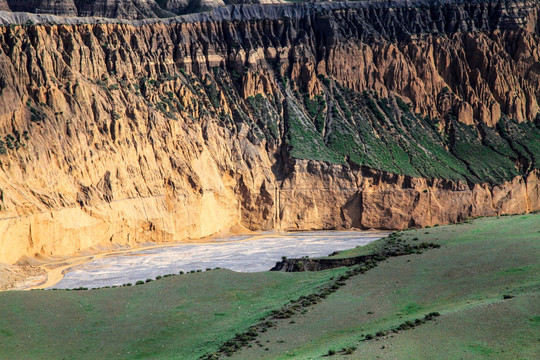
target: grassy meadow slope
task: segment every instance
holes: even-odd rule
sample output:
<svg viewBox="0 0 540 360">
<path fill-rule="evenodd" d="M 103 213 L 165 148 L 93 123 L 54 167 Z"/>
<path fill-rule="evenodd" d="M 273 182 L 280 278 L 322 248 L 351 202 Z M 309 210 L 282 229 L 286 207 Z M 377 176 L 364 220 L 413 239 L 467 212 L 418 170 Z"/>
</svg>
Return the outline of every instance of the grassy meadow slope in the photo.
<svg viewBox="0 0 540 360">
<path fill-rule="evenodd" d="M 341 270 L 337 269 L 329 272 L 296 274 L 270 273 L 245 274 L 221 270 L 164 278 L 144 285 L 119 288 L 82 291 L 51 291 L 5 292 L 0 294 L 0 359 L 133 359 L 143 358 L 166 359 L 196 359 L 205 352 L 212 351 L 236 332 L 243 331 L 263 314 L 280 306 L 288 300 L 311 292 Z"/>
<path fill-rule="evenodd" d="M 352 276 L 337 290 L 314 304 L 283 319 L 273 319 L 273 326 L 258 333 L 255 340 L 232 355 L 236 359 L 275 358 L 320 358 L 333 350 L 339 358 L 343 348 L 355 349 L 348 358 L 448 358 L 531 359 L 536 357 L 540 349 L 538 340 L 540 283 L 540 214 L 478 219 L 468 223 L 396 233 L 365 248 L 350 249 L 335 256 L 343 257 L 375 252 L 388 243 L 416 244 L 432 242 L 443 246 L 422 253 L 390 258 L 365 273 Z M 263 317 L 299 296 L 313 294 L 345 272 L 344 268 L 323 271 L 287 273 L 273 272 L 245 274 L 222 270 L 168 277 L 138 286 L 82 291 L 14 291 L 0 293 L 0 359 L 38 358 L 97 359 L 108 358 L 193 359 L 215 351 L 236 333 L 244 332 Z M 389 330 L 408 320 L 422 318 L 430 312 L 440 312 L 439 317 L 411 329 L 365 341 L 365 335 Z"/>
<path fill-rule="evenodd" d="M 538 358 L 540 347 L 538 337 L 540 306 L 540 214 L 521 216 L 479 219 L 470 223 L 401 232 L 398 237 L 409 243 L 432 241 L 443 246 L 420 254 L 391 258 L 365 274 L 353 278 L 344 287 L 307 313 L 294 318 L 294 323 L 283 322 L 258 338 L 266 346 L 245 349 L 234 357 L 240 359 L 263 358 L 320 358 L 333 349 L 340 358 L 340 349 L 357 347 L 352 358 L 371 359 L 529 359 Z M 390 330 L 409 320 L 420 318 L 431 312 L 439 312 L 442 316 L 412 329 L 365 341 L 365 335 Z M 362 255 L 367 251 L 363 247 L 338 254 L 338 257 Z M 378 242 L 371 245 L 371 251 L 377 250 Z"/>
</svg>

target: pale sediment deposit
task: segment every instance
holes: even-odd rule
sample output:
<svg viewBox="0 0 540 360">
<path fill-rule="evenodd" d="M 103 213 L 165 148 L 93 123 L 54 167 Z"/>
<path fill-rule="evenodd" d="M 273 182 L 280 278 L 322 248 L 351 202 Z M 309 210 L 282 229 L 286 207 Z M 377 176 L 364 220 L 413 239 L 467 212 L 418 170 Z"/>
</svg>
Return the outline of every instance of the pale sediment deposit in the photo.
<svg viewBox="0 0 540 360">
<path fill-rule="evenodd" d="M 80 257 L 77 261 L 57 267 L 52 267 L 53 271 L 49 272 L 47 281 L 36 288 L 75 288 L 84 287 L 91 288 L 107 286 L 118 286 L 128 283 L 134 284 L 138 281 L 143 281 L 165 275 L 193 271 L 204 271 L 218 267 L 235 271 L 246 272 L 268 271 L 278 261 L 285 257 L 307 256 L 312 257 L 326 256 L 332 252 L 365 245 L 389 234 L 381 231 L 330 231 L 316 232 L 264 233 L 255 235 L 218 238 L 206 242 L 182 243 L 144 248 L 134 251 L 128 250 L 102 254 L 92 257 Z"/>
</svg>

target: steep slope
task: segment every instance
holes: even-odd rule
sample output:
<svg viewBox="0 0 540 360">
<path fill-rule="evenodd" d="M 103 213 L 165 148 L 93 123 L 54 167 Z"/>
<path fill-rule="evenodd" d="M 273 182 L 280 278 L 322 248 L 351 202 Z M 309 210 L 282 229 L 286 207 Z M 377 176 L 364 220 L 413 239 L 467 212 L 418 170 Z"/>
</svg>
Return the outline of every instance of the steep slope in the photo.
<svg viewBox="0 0 540 360">
<path fill-rule="evenodd" d="M 540 122 L 538 102 L 540 97 L 538 2 L 512 1 L 446 2 L 440 5 L 402 3 L 337 3 L 227 7 L 208 13 L 157 21 L 134 22 L 16 14 L 2 16 L 1 22 L 25 24 L 0 27 L 0 262 L 14 263 L 23 255 L 66 255 L 92 247 L 201 237 L 241 226 L 253 229 L 323 229 L 345 227 L 401 228 L 455 222 L 470 217 L 539 210 Z"/>
</svg>

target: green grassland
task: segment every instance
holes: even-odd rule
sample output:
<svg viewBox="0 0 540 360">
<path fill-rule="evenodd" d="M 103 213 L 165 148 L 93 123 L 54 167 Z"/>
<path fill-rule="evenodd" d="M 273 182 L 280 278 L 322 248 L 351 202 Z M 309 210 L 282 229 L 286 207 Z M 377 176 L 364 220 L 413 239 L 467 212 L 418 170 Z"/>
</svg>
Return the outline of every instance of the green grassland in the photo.
<svg viewBox="0 0 540 360">
<path fill-rule="evenodd" d="M 329 351 L 336 353 L 330 358 L 398 359 L 533 359 L 539 356 L 540 298 L 540 213 L 508 217 L 479 219 L 461 224 L 400 232 L 372 244 L 339 253 L 335 257 L 349 257 L 376 252 L 389 244 L 420 244 L 424 242 L 440 244 L 441 248 L 427 249 L 421 253 L 387 258 L 368 271 L 348 277 L 337 290 L 289 316 L 272 320 L 272 326 L 257 334 L 255 340 L 234 353 L 232 359 L 328 358 Z M 214 352 L 238 333 L 244 332 L 294 299 L 319 292 L 345 273 L 345 268 L 315 272 L 281 273 L 277 272 L 245 273 L 217 270 L 168 277 L 138 286 L 81 291 L 13 291 L 0 293 L 0 359 L 196 359 L 205 354 Z M 441 316 L 409 329 L 365 341 L 365 335 L 393 329 L 406 321 L 423 318 L 429 312 L 438 312 Z M 343 348 L 348 348 L 352 354 L 344 356 Z"/>
<path fill-rule="evenodd" d="M 314 306 L 305 314 L 280 323 L 257 339 L 263 345 L 244 349 L 233 357 L 237 359 L 265 358 L 272 359 L 300 358 L 326 358 L 330 350 L 337 353 L 331 358 L 392 359 L 536 359 L 540 354 L 539 324 L 540 304 L 540 214 L 519 216 L 479 219 L 469 223 L 402 232 L 393 238 L 410 244 L 426 241 L 442 244 L 442 248 L 429 250 L 423 253 L 392 258 L 386 260 L 370 271 L 350 279 L 345 286 L 322 302 Z M 412 329 L 365 341 L 365 335 L 393 329 L 405 321 L 421 318 L 431 312 L 439 312 L 441 316 Z M 384 242 L 380 241 L 369 246 L 340 253 L 336 257 L 358 256 L 376 250 Z M 343 348 L 356 348 L 352 355 L 339 354 Z"/>
<path fill-rule="evenodd" d="M 243 331 L 262 316 L 286 302 L 299 296 L 309 294 L 344 269 L 338 269 L 327 272 L 311 273 L 236 273 L 226 270 L 214 270 L 206 272 L 169 277 L 138 286 L 82 291 L 16 291 L 0 293 L 0 359 L 195 359 L 207 352 L 213 351 L 237 332 Z"/>
</svg>

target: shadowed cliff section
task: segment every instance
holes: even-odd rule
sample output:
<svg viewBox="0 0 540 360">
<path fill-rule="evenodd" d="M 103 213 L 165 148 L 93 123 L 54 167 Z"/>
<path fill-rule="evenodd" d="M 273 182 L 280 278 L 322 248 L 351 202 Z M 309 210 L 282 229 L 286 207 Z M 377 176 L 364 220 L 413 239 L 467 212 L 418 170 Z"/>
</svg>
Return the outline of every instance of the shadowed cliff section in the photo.
<svg viewBox="0 0 540 360">
<path fill-rule="evenodd" d="M 0 261 L 14 262 L 24 255 L 67 255 L 93 247 L 97 249 L 149 241 L 169 241 L 208 236 L 219 232 L 264 229 L 401 228 L 456 222 L 471 217 L 539 210 L 540 123 L 538 113 L 540 74 L 536 69 L 540 63 L 537 2 L 511 2 L 443 3 L 441 7 L 404 3 L 333 3 L 280 6 L 237 6 L 167 20 L 124 21 L 3 13 L 2 21 L 35 24 L 0 26 Z"/>
<path fill-rule="evenodd" d="M 382 35 L 389 39 L 403 38 L 411 34 L 434 33 L 441 34 L 468 31 L 514 30 L 525 27 L 538 32 L 538 3 L 533 0 L 452 0 L 380 1 L 376 0 L 366 1 L 333 2 L 327 1 L 306 3 L 254 4 L 245 5 L 233 4 L 204 12 L 179 16 L 167 19 L 153 19 L 142 16 L 115 16 L 88 11 L 79 13 L 76 19 L 77 13 L 67 10 L 69 17 L 62 17 L 62 11 L 30 11 L 36 5 L 32 2 L 13 2 L 1 0 L 0 11 L 6 11 L 2 16 L 3 23 L 24 24 L 28 19 L 36 23 L 63 24 L 92 23 L 129 23 L 133 25 L 147 24 L 156 22 L 163 23 L 185 22 L 269 20 L 286 19 L 303 19 L 311 16 L 331 13 L 344 12 L 342 16 L 357 15 L 357 19 L 348 23 L 348 28 L 341 29 L 346 33 L 351 32 Z M 107 1 L 81 1 L 80 7 L 106 6 Z M 145 8 L 154 1 L 142 1 L 145 5 L 139 6 L 138 12 L 144 14 Z M 69 1 L 64 4 L 55 2 L 68 9 L 73 8 Z M 134 6 L 129 1 L 125 1 L 125 5 Z"/>
<path fill-rule="evenodd" d="M 3 6 L 0 7 L 1 11 L 26 12 L 40 14 L 49 14 L 62 16 L 101 17 L 107 18 L 126 19 L 164 18 L 176 16 L 187 11 L 192 12 L 204 11 L 221 6 L 225 6 L 222 0 L 165 0 L 161 1 L 147 0 L 33 0 L 24 0 L 20 1 L 10 0 L 2 0 Z"/>
<path fill-rule="evenodd" d="M 133 19 L 166 18 L 172 17 L 183 14 L 202 12 L 225 6 L 231 4 L 254 3 L 278 3 L 284 1 L 278 0 L 250 0 L 246 1 L 242 0 L 220 0 L 0 0 L 0 11 L 25 12 L 39 14 L 47 14 L 63 16 L 96 17 L 119 19 Z"/>
</svg>

